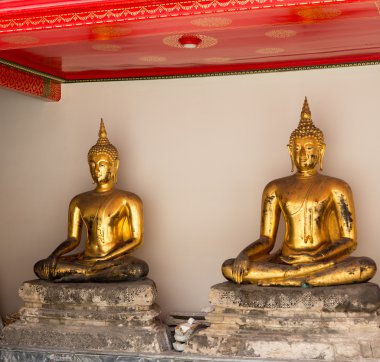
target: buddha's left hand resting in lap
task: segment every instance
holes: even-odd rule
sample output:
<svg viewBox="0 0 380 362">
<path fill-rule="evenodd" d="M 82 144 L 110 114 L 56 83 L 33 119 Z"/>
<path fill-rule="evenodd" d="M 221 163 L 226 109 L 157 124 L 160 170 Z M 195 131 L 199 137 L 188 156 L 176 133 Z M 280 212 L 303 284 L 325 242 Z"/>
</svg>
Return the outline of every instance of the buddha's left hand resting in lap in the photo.
<svg viewBox="0 0 380 362">
<path fill-rule="evenodd" d="M 116 182 L 119 163 L 118 151 L 108 140 L 103 121 L 101 121 L 98 142 L 89 150 L 88 159 L 91 175 L 96 185 L 94 190 L 77 195 L 72 200 L 69 207 L 68 238 L 56 248 L 49 257 L 36 263 L 33 269 L 39 278 L 59 282 L 99 282 L 137 280 L 145 277 L 148 273 L 148 267 L 147 263 L 130 255 L 131 251 L 141 245 L 143 237 L 142 203 L 138 196 L 132 193 L 116 189 L 114 185 Z M 84 251 L 76 254 L 66 255 L 79 246 L 83 224 L 86 228 L 87 234 Z"/>
<path fill-rule="evenodd" d="M 355 250 L 357 243 L 355 216 L 352 193 L 348 184 L 339 179 L 319 174 L 316 169 L 318 163 L 321 169 L 325 147 L 323 134 L 313 123 L 306 98 L 299 125 L 291 135 L 288 147 L 293 167 L 296 166 L 297 174 L 272 181 L 264 189 L 262 200 L 260 238 L 241 251 L 237 258 L 227 260 L 222 267 L 222 273 L 227 279 L 236 283 L 250 283 L 265 286 L 324 286 L 365 282 L 372 278 L 376 271 L 376 264 L 372 259 L 365 257 L 351 257 L 350 254 Z M 285 222 L 285 234 L 283 244 L 278 252 L 273 253 L 279 221 L 281 213 Z"/>
</svg>

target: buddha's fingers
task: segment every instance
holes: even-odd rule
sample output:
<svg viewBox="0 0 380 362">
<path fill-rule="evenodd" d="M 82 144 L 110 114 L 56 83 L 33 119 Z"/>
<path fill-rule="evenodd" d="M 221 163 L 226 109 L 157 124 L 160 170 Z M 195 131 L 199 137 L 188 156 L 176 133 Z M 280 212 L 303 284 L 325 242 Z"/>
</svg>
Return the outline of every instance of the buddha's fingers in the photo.
<svg viewBox="0 0 380 362">
<path fill-rule="evenodd" d="M 239 272 L 239 276 L 238 283 L 241 284 L 243 280 L 243 277 L 245 273 L 244 268 L 241 267 Z"/>
<path fill-rule="evenodd" d="M 236 283 L 240 284 L 240 274 L 238 270 L 234 270 L 236 271 L 233 273 L 233 278 Z"/>
<path fill-rule="evenodd" d="M 232 276 L 234 281 L 239 284 L 241 283 L 241 270 L 240 266 L 238 267 L 234 266 L 233 269 L 233 271 Z"/>
<path fill-rule="evenodd" d="M 236 261 L 232 267 L 232 274 L 233 280 L 237 283 L 241 283 L 239 282 L 240 276 L 240 265 L 236 265 Z"/>
</svg>

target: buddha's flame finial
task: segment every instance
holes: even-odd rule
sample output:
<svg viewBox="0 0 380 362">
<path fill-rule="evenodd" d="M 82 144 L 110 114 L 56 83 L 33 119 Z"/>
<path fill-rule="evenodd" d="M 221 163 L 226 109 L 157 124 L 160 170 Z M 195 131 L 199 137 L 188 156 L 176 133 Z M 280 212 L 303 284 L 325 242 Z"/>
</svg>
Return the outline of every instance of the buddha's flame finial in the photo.
<svg viewBox="0 0 380 362">
<path fill-rule="evenodd" d="M 99 134 L 99 138 L 107 138 L 108 140 L 107 134 L 104 123 L 103 118 L 101 118 L 100 126 L 98 136 Z"/>
<path fill-rule="evenodd" d="M 90 160 L 91 156 L 96 155 L 101 153 L 106 154 L 113 160 L 117 160 L 119 158 L 118 155 L 118 151 L 115 146 L 112 145 L 109 140 L 107 134 L 103 119 L 101 117 L 101 120 L 99 130 L 99 134 L 98 132 L 99 137 L 96 144 L 90 148 L 89 152 L 88 153 L 88 160 Z"/>
<path fill-rule="evenodd" d="M 317 143 L 324 144 L 324 136 L 322 131 L 313 124 L 311 113 L 307 99 L 307 97 L 305 97 L 301 114 L 300 120 L 298 126 L 291 134 L 289 142 L 290 146 L 292 144 L 295 138 L 304 138 L 311 137 L 317 140 Z"/>
<path fill-rule="evenodd" d="M 311 113 L 307 99 L 306 95 L 305 98 L 303 106 L 301 113 L 301 120 L 304 119 L 304 120 L 309 119 L 311 120 Z"/>
</svg>

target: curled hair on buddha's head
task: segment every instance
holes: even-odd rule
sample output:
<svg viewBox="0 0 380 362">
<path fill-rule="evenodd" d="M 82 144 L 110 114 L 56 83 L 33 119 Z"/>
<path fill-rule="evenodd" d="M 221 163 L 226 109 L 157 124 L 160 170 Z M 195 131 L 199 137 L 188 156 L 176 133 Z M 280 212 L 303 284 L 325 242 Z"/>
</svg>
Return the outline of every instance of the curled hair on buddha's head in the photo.
<svg viewBox="0 0 380 362">
<path fill-rule="evenodd" d="M 293 148 L 295 139 L 300 138 L 313 138 L 317 142 L 319 147 L 318 162 L 320 170 L 324 169 L 323 168 L 323 159 L 325 150 L 324 135 L 322 131 L 313 124 L 312 118 L 310 109 L 308 104 L 307 97 L 305 98 L 298 127 L 291 133 L 289 141 L 288 148 L 290 154 L 292 165 L 291 171 L 294 172 L 294 167 Z"/>
<path fill-rule="evenodd" d="M 96 144 L 90 148 L 89 152 L 88 153 L 88 161 L 90 161 L 91 157 L 95 155 L 101 154 L 105 154 L 113 161 L 118 160 L 119 158 L 118 152 L 117 148 L 110 143 L 108 139 L 106 130 L 104 124 L 103 119 L 101 119 L 99 131 L 99 137 Z"/>
<path fill-rule="evenodd" d="M 314 125 L 306 96 L 304 102 L 302 110 L 300 121 L 298 127 L 291 133 L 289 141 L 289 145 L 291 146 L 296 138 L 306 138 L 308 137 L 313 138 L 317 141 L 320 146 L 324 144 L 324 136 L 322 131 Z"/>
</svg>

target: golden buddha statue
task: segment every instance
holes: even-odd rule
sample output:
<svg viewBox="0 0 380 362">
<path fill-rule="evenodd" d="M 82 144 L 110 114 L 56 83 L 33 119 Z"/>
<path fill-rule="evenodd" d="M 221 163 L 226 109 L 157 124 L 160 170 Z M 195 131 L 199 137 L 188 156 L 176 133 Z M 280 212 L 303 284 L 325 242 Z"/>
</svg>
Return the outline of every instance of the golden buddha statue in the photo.
<svg viewBox="0 0 380 362">
<path fill-rule="evenodd" d="M 143 238 L 142 202 L 138 196 L 132 193 L 116 189 L 114 186 L 117 181 L 117 175 L 119 160 L 117 149 L 109 142 L 103 121 L 101 119 L 98 142 L 88 151 L 88 161 L 92 178 L 96 186 L 94 190 L 77 195 L 72 200 L 69 207 L 68 224 L 68 238 L 56 248 L 49 257 L 36 263 L 33 269 L 39 278 L 59 282 L 95 282 L 137 280 L 145 277 L 149 270 L 147 263 L 130 255 L 131 251 L 141 245 Z M 87 235 L 84 251 L 76 254 L 66 255 L 77 247 L 80 242 L 83 224 L 86 228 Z"/>
<path fill-rule="evenodd" d="M 229 259 L 223 263 L 222 272 L 225 278 L 236 283 L 250 283 L 263 286 L 325 286 L 365 282 L 372 278 L 376 271 L 376 264 L 372 259 L 365 257 L 350 257 L 357 244 L 354 206 L 351 190 L 348 184 L 339 179 L 320 174 L 316 170 L 318 164 L 321 171 L 325 147 L 323 132 L 313 124 L 307 100 L 305 99 L 298 128 L 292 132 L 288 147 L 292 164 L 292 170 L 297 169 L 296 174 L 272 181 L 264 189 L 262 199 L 260 238 L 241 251 L 235 259 Z M 270 254 L 275 244 L 279 220 L 282 213 L 285 223 L 285 234 L 282 246 L 278 252 Z"/>
</svg>

